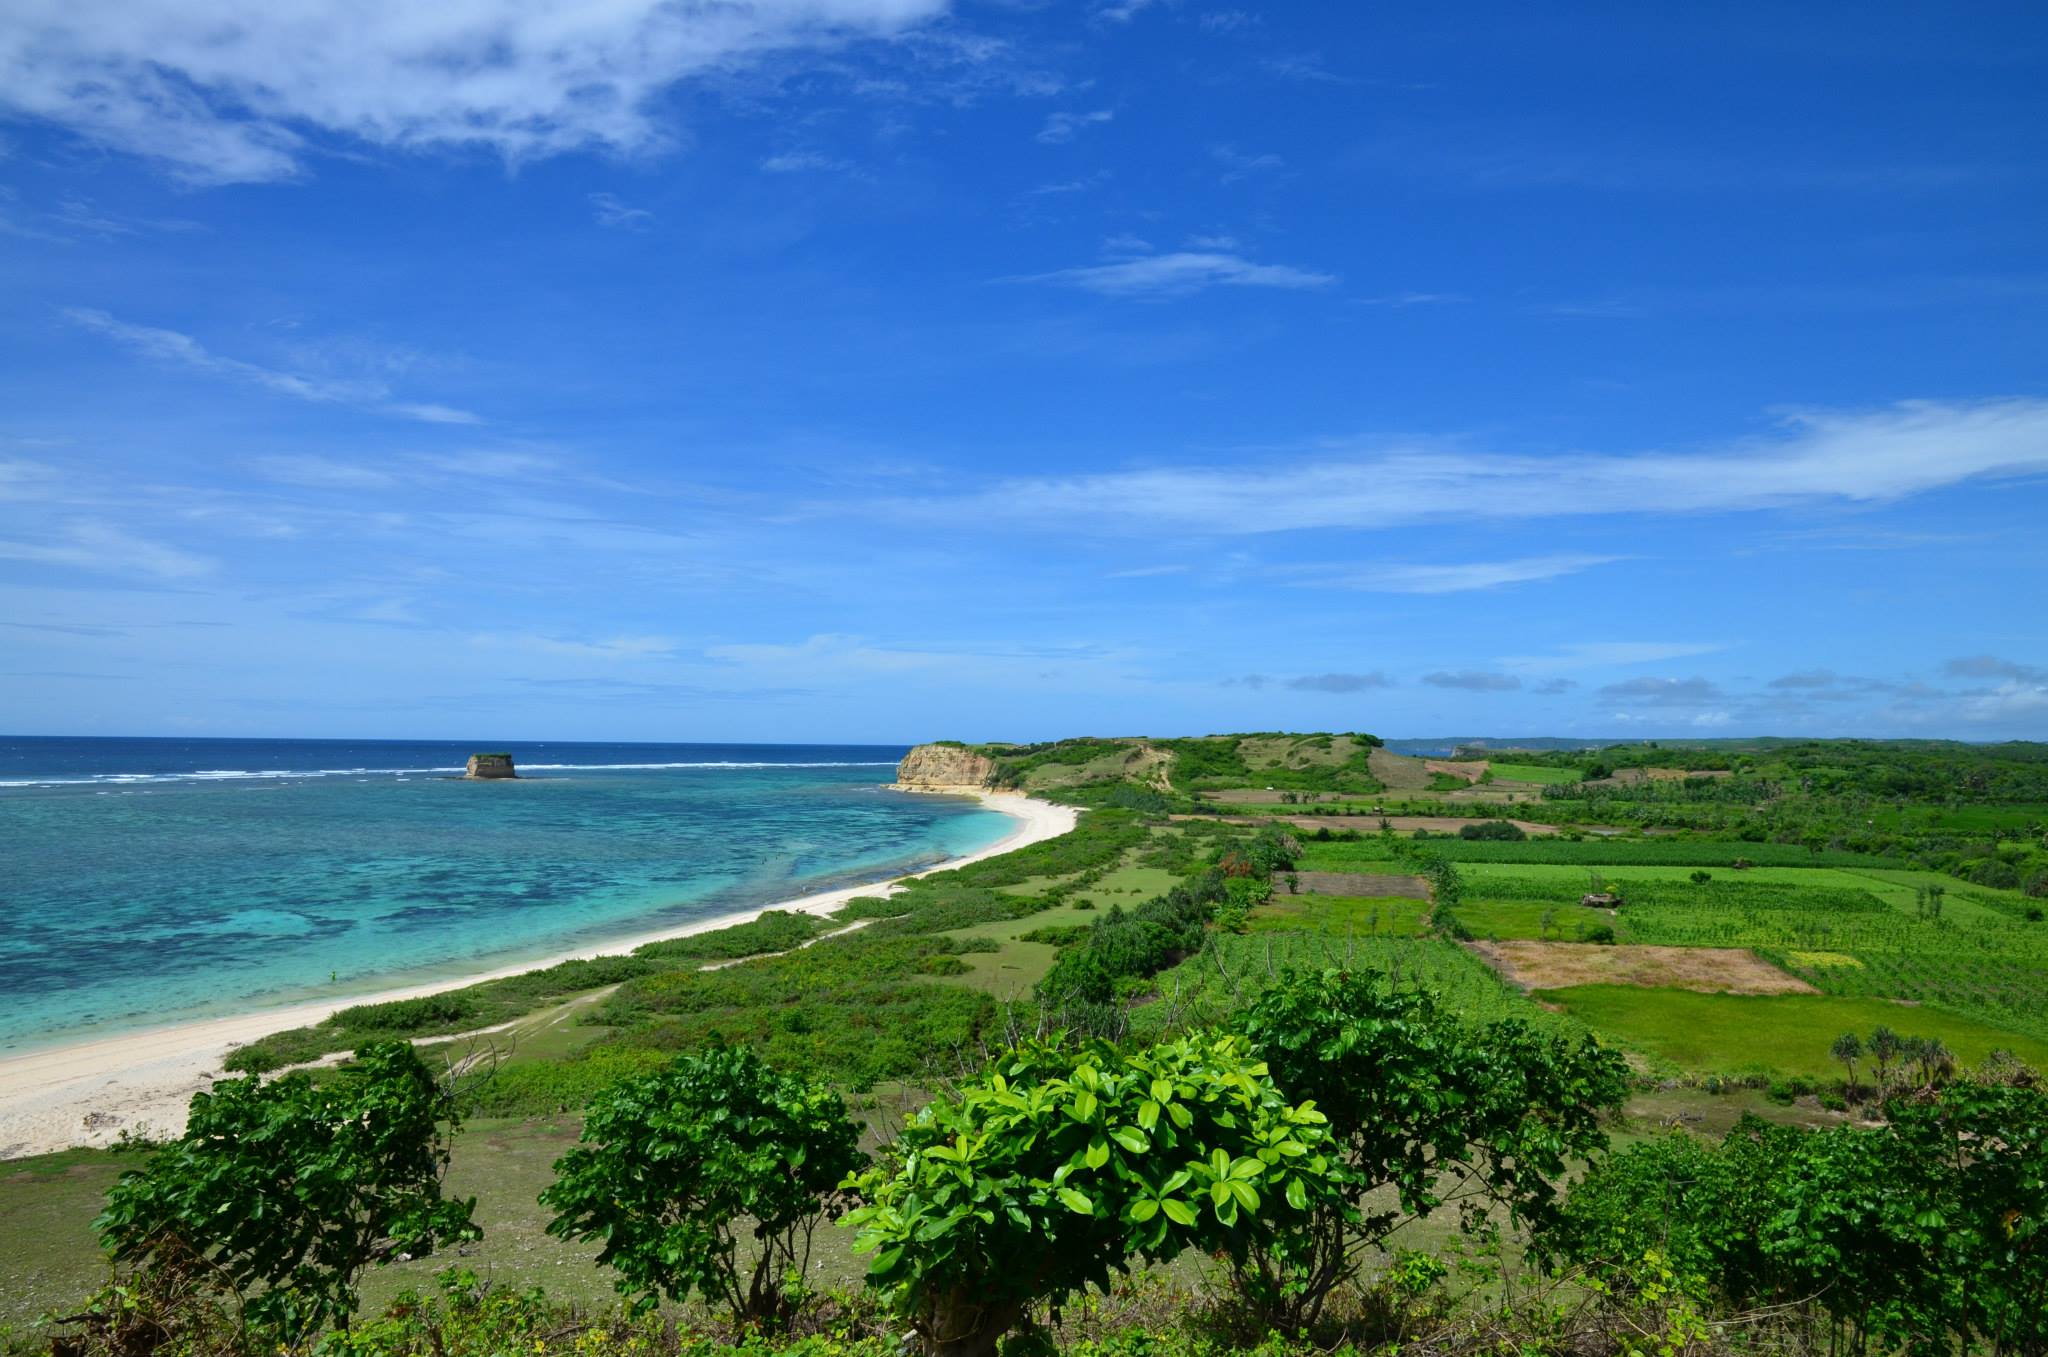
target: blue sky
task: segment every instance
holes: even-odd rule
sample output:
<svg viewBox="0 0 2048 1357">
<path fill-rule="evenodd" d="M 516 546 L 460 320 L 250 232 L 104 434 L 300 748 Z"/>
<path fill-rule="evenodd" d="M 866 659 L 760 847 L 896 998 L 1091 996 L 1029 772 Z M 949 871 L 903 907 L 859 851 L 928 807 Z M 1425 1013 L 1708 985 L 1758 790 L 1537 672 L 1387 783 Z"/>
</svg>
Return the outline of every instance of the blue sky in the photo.
<svg viewBox="0 0 2048 1357">
<path fill-rule="evenodd" d="M 463 0 L 21 0 L 0 10 L 0 728 L 26 733 L 874 740 L 1279 728 L 1594 736 L 1776 733 L 2048 738 L 2048 14 L 2038 6 L 1419 6 L 793 0 L 726 7 Z"/>
</svg>

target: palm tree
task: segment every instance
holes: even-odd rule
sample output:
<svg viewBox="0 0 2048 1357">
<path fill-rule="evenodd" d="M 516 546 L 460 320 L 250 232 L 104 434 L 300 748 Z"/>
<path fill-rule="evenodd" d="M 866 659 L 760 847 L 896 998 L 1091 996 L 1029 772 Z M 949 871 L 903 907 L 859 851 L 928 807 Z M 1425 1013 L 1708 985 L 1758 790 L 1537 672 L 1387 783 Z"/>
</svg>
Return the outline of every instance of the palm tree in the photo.
<svg viewBox="0 0 2048 1357">
<path fill-rule="evenodd" d="M 1845 1065 L 1848 1074 L 1847 1095 L 1853 1099 L 1856 1090 L 1855 1075 L 1855 1064 L 1864 1054 L 1862 1041 L 1854 1032 L 1847 1032 L 1836 1038 L 1830 1046 L 1831 1057 Z"/>
</svg>

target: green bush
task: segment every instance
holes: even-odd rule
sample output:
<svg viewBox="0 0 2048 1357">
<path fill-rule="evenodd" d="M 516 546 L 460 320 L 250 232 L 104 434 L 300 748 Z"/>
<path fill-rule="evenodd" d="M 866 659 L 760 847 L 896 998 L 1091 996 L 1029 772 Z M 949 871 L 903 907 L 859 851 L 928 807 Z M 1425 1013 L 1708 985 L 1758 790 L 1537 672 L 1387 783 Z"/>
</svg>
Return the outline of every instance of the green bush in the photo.
<svg viewBox="0 0 2048 1357">
<path fill-rule="evenodd" d="M 117 1264 L 192 1272 L 199 1285 L 238 1297 L 247 1319 L 292 1341 L 347 1318 L 357 1306 L 356 1281 L 367 1266 L 400 1253 L 420 1255 L 451 1239 L 474 1238 L 473 1201 L 445 1200 L 440 1185 L 448 1160 L 446 1135 L 457 1123 L 451 1099 L 408 1043 L 388 1042 L 366 1046 L 332 1079 L 317 1085 L 303 1072 L 263 1083 L 254 1077 L 223 1081 L 192 1098 L 185 1135 L 116 1182 L 94 1227 Z"/>
<path fill-rule="evenodd" d="M 652 1309 L 661 1296 L 678 1303 L 694 1292 L 723 1305 L 739 1327 L 785 1332 L 802 1303 L 815 1226 L 827 1213 L 839 1182 L 865 1163 L 854 1127 L 836 1093 L 778 1073 L 745 1048 L 715 1048 L 614 1086 L 592 1101 L 586 1113 L 579 1145 L 555 1164 L 557 1179 L 539 1198 L 555 1214 L 547 1232 L 564 1238 L 602 1241 L 597 1262 L 620 1273 L 617 1288 L 639 1310 Z M 753 1258 L 742 1262 L 735 1230 L 745 1225 L 755 1241 Z"/>
<path fill-rule="evenodd" d="M 1039 1301 L 1061 1301 L 1086 1286 L 1104 1288 L 1135 1259 L 1163 1263 L 1191 1247 L 1236 1257 L 1309 1214 L 1332 1190 L 1325 1118 L 1310 1105 L 1290 1106 L 1241 1038 L 1204 1033 L 1132 1053 L 1099 1043 L 1073 1048 L 1041 1043 L 1011 1051 L 985 1074 L 923 1109 L 856 1186 L 869 1203 L 843 1221 L 859 1229 L 855 1250 L 874 1255 L 867 1274 L 933 1357 L 983 1357 Z"/>
<path fill-rule="evenodd" d="M 1542 1034 L 1513 1019 L 1473 1028 L 1453 1019 L 1429 993 L 1395 990 L 1383 974 L 1326 970 L 1287 973 L 1237 1020 L 1285 1096 L 1327 1116 L 1342 1172 L 1335 1180 L 1342 1190 L 1319 1203 L 1308 1226 L 1237 1258 L 1240 1287 L 1269 1323 L 1291 1331 L 1317 1320 L 1326 1299 L 1394 1229 L 1442 1205 L 1455 1186 L 1465 1207 L 1467 1226 L 1480 1224 L 1488 1206 L 1521 1223 L 1546 1223 L 1556 1212 L 1556 1186 L 1571 1162 L 1606 1150 L 1601 1115 L 1620 1106 L 1630 1086 L 1625 1062 L 1593 1041 Z"/>
<path fill-rule="evenodd" d="M 1623 1151 L 1597 1166 L 1572 1192 L 1562 1217 L 1536 1240 L 1539 1258 L 1566 1260 L 1612 1276 L 1626 1261 L 1659 1249 L 1677 1271 L 1738 1309 L 1770 1304 L 1826 1319 L 1832 1348 L 1861 1351 L 2032 1353 L 2048 1345 L 2048 1094 L 2029 1086 L 1962 1083 L 1929 1097 L 1895 1098 L 1884 1107 L 1889 1123 L 1876 1131 L 1842 1127 L 1812 1133 L 1746 1118 L 1717 1146 L 1679 1132 Z"/>
</svg>

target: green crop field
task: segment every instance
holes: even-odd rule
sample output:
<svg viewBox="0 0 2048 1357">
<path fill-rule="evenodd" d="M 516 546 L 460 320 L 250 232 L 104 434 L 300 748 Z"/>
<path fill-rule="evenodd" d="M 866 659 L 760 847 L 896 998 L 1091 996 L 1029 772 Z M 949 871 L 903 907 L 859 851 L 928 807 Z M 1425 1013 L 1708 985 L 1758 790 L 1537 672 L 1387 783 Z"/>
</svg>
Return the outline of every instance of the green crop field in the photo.
<svg viewBox="0 0 2048 1357">
<path fill-rule="evenodd" d="M 1926 1002 L 2007 1030 L 2048 1040 L 2048 924 L 2027 922 L 1978 903 L 1967 895 L 1946 904 L 1939 919 L 1914 915 L 1914 886 L 1841 870 L 1760 869 L 1741 873 L 1716 872 L 1708 883 L 1694 884 L 1683 869 L 1616 867 L 1598 872 L 1604 887 L 1624 896 L 1616 931 L 1628 941 L 1647 944 L 1753 949 L 1829 995 Z M 1464 867 L 1469 902 L 1459 907 L 1460 920 L 1478 936 L 1541 936 L 1530 932 L 1488 932 L 1480 926 L 1490 909 L 1515 909 L 1501 918 L 1524 921 L 1530 909 L 1574 907 L 1593 879 L 1583 869 L 1533 865 Z M 1850 956 L 1856 965 L 1814 964 L 1801 953 Z"/>
<path fill-rule="evenodd" d="M 2048 1060 L 2048 1043 L 1933 1008 L 1914 1007 L 1877 999 L 1823 995 L 1740 996 L 1624 986 L 1594 985 L 1542 991 L 1538 995 L 1605 1036 L 1678 1069 L 1729 1074 L 1778 1073 L 1823 1078 L 1839 1076 L 1843 1070 L 1827 1054 L 1833 1038 L 1848 1031 L 1866 1035 L 1880 1024 L 1906 1035 L 1939 1038 L 1962 1062 L 1980 1061 L 1994 1049 L 2006 1049 L 2038 1067 Z"/>
<path fill-rule="evenodd" d="M 1426 921 L 1431 908 L 1429 901 L 1406 897 L 1352 897 L 1278 894 L 1251 914 L 1249 922 L 1253 932 L 1308 930 L 1343 935 L 1414 937 L 1426 932 Z"/>
<path fill-rule="evenodd" d="M 1614 929 L 1620 942 L 1636 941 L 1620 916 L 1607 911 L 1588 909 L 1577 905 L 1527 901 L 1483 900 L 1462 902 L 1456 909 L 1457 920 L 1476 938 L 1491 940 L 1525 939 L 1567 941 L 1581 940 L 1587 930 L 1603 924 Z"/>
<path fill-rule="evenodd" d="M 1579 769 L 1514 763 L 1489 762 L 1490 771 L 1496 779 L 1550 785 L 1563 785 L 1577 782 L 1582 778 Z"/>
<path fill-rule="evenodd" d="M 1582 1026 L 1539 1005 L 1497 975 L 1483 961 L 1453 942 L 1433 937 L 1407 939 L 1342 932 L 1299 930 L 1290 932 L 1262 931 L 1240 936 L 1214 934 L 1208 947 L 1157 977 L 1156 999 L 1133 1013 L 1134 1032 L 1152 1034 L 1212 1021 L 1249 1001 L 1290 967 L 1303 969 L 1342 968 L 1380 971 L 1398 987 L 1428 989 L 1449 1007 L 1475 1022 L 1517 1017 L 1542 1028 L 1583 1032 Z"/>
</svg>

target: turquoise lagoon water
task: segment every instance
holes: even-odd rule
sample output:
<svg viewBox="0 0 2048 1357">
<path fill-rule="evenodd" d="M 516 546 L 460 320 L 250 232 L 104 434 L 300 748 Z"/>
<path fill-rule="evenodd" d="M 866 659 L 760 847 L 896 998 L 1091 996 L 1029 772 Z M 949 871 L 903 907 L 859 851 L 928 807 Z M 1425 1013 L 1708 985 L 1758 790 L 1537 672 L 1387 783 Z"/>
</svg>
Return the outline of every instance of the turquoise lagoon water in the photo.
<svg viewBox="0 0 2048 1357">
<path fill-rule="evenodd" d="M 1012 827 L 1008 818 L 968 802 L 883 791 L 901 747 L 511 744 L 521 781 L 473 784 L 455 778 L 472 743 L 0 739 L 0 1051 L 480 970 L 845 884 L 870 882 L 988 845 Z"/>
</svg>

